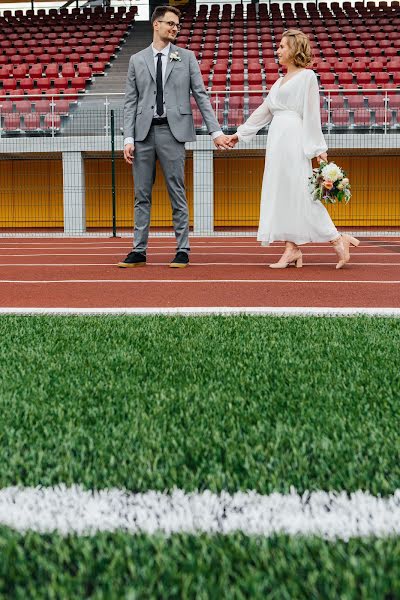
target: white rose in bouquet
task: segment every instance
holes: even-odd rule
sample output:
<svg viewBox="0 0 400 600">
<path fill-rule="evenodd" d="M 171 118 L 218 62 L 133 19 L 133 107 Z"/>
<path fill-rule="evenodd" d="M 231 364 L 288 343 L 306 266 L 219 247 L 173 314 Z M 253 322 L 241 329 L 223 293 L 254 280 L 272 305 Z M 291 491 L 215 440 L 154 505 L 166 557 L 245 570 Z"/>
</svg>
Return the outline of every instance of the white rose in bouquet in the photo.
<svg viewBox="0 0 400 600">
<path fill-rule="evenodd" d="M 323 167 L 322 171 L 322 175 L 325 180 L 328 180 L 334 182 L 338 180 L 343 178 L 343 173 L 341 169 L 334 163 L 332 162 Z"/>
</svg>

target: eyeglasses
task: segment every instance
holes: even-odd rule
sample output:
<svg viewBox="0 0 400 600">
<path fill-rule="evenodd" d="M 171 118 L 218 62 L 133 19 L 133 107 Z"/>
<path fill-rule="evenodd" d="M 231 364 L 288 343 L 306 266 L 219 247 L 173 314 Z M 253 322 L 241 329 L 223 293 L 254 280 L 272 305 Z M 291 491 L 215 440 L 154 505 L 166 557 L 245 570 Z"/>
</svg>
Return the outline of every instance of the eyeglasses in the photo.
<svg viewBox="0 0 400 600">
<path fill-rule="evenodd" d="M 158 22 L 165 23 L 170 27 L 172 28 L 176 28 L 178 32 L 179 30 L 180 32 L 181 27 L 179 23 L 174 22 L 170 21 L 158 20 Z"/>
</svg>

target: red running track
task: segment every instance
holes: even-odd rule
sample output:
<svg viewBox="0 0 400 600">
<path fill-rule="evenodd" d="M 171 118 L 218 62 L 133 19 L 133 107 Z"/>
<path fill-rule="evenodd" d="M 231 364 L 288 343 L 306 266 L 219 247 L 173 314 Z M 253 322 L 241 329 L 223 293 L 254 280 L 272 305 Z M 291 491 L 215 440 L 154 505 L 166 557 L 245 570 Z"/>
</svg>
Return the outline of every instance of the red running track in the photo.
<svg viewBox="0 0 400 600">
<path fill-rule="evenodd" d="M 174 238 L 151 238 L 148 253 L 148 262 L 145 268 L 119 269 L 115 264 L 129 253 L 131 240 L 127 238 L 2 238 L 0 242 L 0 308 L 43 308 L 232 307 L 271 307 L 400 308 L 400 238 L 376 238 L 362 239 L 359 247 L 352 250 L 351 262 L 342 270 L 335 270 L 336 257 L 330 244 L 311 244 L 303 247 L 304 265 L 302 269 L 290 268 L 279 270 L 268 269 L 267 264 L 277 261 L 283 250 L 283 243 L 263 248 L 252 238 L 226 236 L 217 238 L 191 238 L 192 251 L 190 267 L 185 269 L 171 269 L 167 266 L 175 252 Z"/>
</svg>

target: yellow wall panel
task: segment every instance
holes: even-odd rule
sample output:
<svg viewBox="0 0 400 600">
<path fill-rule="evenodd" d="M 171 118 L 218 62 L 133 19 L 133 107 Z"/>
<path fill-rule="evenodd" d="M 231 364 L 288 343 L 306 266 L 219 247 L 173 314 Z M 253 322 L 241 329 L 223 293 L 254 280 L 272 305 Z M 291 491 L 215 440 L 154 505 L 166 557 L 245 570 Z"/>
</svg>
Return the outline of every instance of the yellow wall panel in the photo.
<svg viewBox="0 0 400 600">
<path fill-rule="evenodd" d="M 214 227 L 245 227 L 258 226 L 261 189 L 265 158 L 264 155 L 245 157 L 236 157 L 232 156 L 226 157 L 217 157 L 214 161 Z"/>
<path fill-rule="evenodd" d="M 347 205 L 337 205 L 329 206 L 328 209 L 336 225 L 341 226 L 374 228 L 375 227 L 400 227 L 400 188 L 398 175 L 400 171 L 400 156 L 368 156 L 360 157 L 354 156 L 348 157 L 331 155 L 329 159 L 335 162 L 345 170 L 350 180 L 352 191 L 352 198 Z"/>
<path fill-rule="evenodd" d="M 0 228 L 58 228 L 63 227 L 63 187 L 62 164 L 61 159 L 34 159 L 27 157 L 22 160 L 10 159 L 0 160 Z"/>
<path fill-rule="evenodd" d="M 398 173 L 400 173 L 400 156 L 338 156 L 330 155 L 329 160 L 334 161 L 347 172 L 352 186 L 353 197 L 348 205 L 341 204 L 327 207 L 336 225 L 354 227 L 400 227 L 400 189 Z M 214 179 L 214 203 L 215 227 L 235 227 L 258 226 L 260 197 L 264 164 L 264 155 L 215 158 Z"/>
<path fill-rule="evenodd" d="M 63 228 L 63 194 L 61 158 L 32 158 L 0 160 L 0 228 Z M 400 227 L 400 187 L 399 182 L 400 156 L 332 156 L 328 157 L 345 169 L 351 181 L 353 196 L 348 205 L 337 205 L 327 207 L 338 227 L 369 228 L 389 228 Z M 217 153 L 214 162 L 214 223 L 217 228 L 239 228 L 254 227 L 258 226 L 261 187 L 264 165 L 264 153 L 251 156 L 229 154 L 228 158 Z M 108 158 L 85 158 L 86 199 L 87 228 L 112 228 L 112 214 L 111 162 Z M 118 228 L 133 228 L 133 179 L 131 170 L 120 157 L 116 161 L 116 199 Z M 153 194 L 152 226 L 161 229 L 171 228 L 172 218 L 169 200 L 162 172 L 158 166 Z M 192 225 L 193 221 L 193 164 L 191 154 L 186 161 L 186 186 Z"/>
<path fill-rule="evenodd" d="M 109 159 L 99 158 L 87 158 L 85 162 L 86 196 L 86 216 L 88 228 L 110 228 L 112 224 L 112 196 L 111 173 L 111 163 Z M 132 172 L 123 159 L 119 157 L 116 161 L 116 204 L 117 228 L 133 228 L 134 189 Z M 151 227 L 172 228 L 172 215 L 169 198 L 161 168 L 157 162 L 156 177 L 153 189 L 152 204 Z M 185 172 L 186 190 L 188 200 L 191 226 L 193 219 L 193 166 L 192 157 L 186 158 Z"/>
</svg>

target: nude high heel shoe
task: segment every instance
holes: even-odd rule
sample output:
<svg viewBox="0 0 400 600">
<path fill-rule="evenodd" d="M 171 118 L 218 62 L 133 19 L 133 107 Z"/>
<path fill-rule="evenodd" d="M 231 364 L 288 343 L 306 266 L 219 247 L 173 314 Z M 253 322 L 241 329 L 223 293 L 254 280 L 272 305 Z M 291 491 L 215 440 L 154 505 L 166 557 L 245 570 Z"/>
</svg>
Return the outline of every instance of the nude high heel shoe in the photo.
<svg viewBox="0 0 400 600">
<path fill-rule="evenodd" d="M 270 264 L 269 267 L 275 269 L 282 269 L 288 267 L 293 263 L 297 268 L 301 268 L 303 265 L 302 258 L 302 254 L 300 250 L 296 249 L 289 249 L 291 250 L 286 250 L 278 262 L 273 264 Z"/>
<path fill-rule="evenodd" d="M 339 261 L 336 266 L 336 269 L 341 269 L 350 259 L 350 245 L 355 247 L 359 245 L 360 241 L 352 236 L 346 234 L 342 234 L 337 238 L 330 242 L 334 247 L 335 251 L 338 255 Z"/>
</svg>

